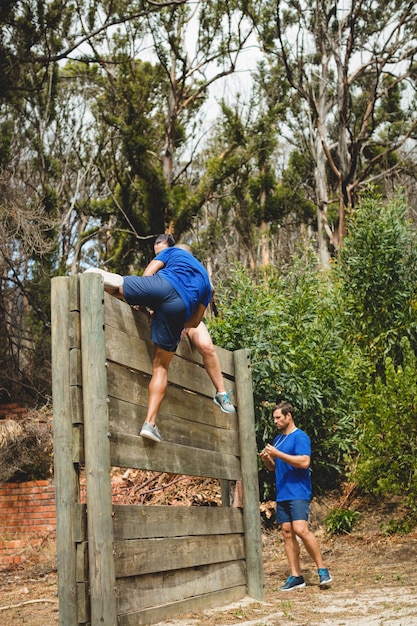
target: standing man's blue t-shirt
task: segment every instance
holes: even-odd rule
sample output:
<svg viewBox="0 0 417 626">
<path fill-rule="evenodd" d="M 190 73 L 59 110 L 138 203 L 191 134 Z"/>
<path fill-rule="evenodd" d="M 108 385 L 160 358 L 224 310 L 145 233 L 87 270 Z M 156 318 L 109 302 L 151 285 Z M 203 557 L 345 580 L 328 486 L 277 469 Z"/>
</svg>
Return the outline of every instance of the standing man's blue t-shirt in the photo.
<svg viewBox="0 0 417 626">
<path fill-rule="evenodd" d="M 276 501 L 280 502 L 292 500 L 311 500 L 312 490 L 310 473 L 310 469 L 295 468 L 279 458 L 275 458 Z M 275 439 L 273 443 L 274 447 L 287 454 L 292 455 L 306 455 L 311 456 L 311 442 L 309 436 L 303 431 L 298 428 L 288 435 L 279 434 Z"/>
<path fill-rule="evenodd" d="M 212 297 L 212 289 L 206 269 L 191 253 L 180 248 L 170 247 L 161 251 L 154 259 L 164 263 L 164 267 L 158 271 L 158 275 L 166 279 L 175 289 L 183 301 L 186 307 L 186 321 L 190 318 L 196 306 L 200 303 L 207 307 Z"/>
</svg>

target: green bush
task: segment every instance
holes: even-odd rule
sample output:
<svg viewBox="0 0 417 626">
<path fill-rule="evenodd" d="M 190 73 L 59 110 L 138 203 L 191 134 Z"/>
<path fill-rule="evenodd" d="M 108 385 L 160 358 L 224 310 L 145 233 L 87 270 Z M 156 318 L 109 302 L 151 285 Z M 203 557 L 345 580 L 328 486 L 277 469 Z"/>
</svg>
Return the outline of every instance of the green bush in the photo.
<svg viewBox="0 0 417 626">
<path fill-rule="evenodd" d="M 392 518 L 387 524 L 382 526 L 382 529 L 386 534 L 391 535 L 395 534 L 404 535 L 410 533 L 417 525 L 417 512 L 415 511 L 405 515 L 402 519 L 398 519 Z"/>
<path fill-rule="evenodd" d="M 287 399 L 296 407 L 295 422 L 311 436 L 313 446 L 312 459 L 313 488 L 317 491 L 335 487 L 344 475 L 348 462 L 352 477 L 361 488 L 374 494 L 401 493 L 407 495 L 411 509 L 417 505 L 417 363 L 417 236 L 407 217 L 407 206 L 400 196 L 386 204 L 377 196 L 370 195 L 363 198 L 349 221 L 349 236 L 332 270 L 326 273 L 318 269 L 315 256 L 305 251 L 288 266 L 278 271 L 270 267 L 254 279 L 241 267 L 233 268 L 229 282 L 218 289 L 219 317 L 211 321 L 210 328 L 215 342 L 231 350 L 247 348 L 251 351 L 257 439 L 259 449 L 276 434 L 270 410 L 278 400 Z M 268 499 L 274 496 L 274 479 L 260 464 L 261 497 Z"/>
<path fill-rule="evenodd" d="M 332 510 L 327 516 L 324 521 L 327 531 L 333 534 L 348 534 L 352 531 L 353 527 L 357 522 L 360 516 L 360 512 L 342 508 L 338 508 Z"/>
<path fill-rule="evenodd" d="M 408 339 L 404 336 L 399 347 L 402 363 L 396 367 L 391 357 L 386 358 L 383 374 L 366 387 L 360 399 L 362 418 L 361 433 L 357 443 L 358 453 L 352 472 L 352 478 L 366 491 L 376 494 L 395 494 L 408 496 L 411 507 L 416 507 L 417 499 L 417 360 Z"/>
<path fill-rule="evenodd" d="M 271 412 L 275 403 L 281 399 L 288 399 L 296 408 L 295 422 L 311 436 L 313 446 L 312 463 L 314 489 L 321 490 L 334 487 L 344 472 L 344 454 L 351 452 L 355 436 L 355 396 L 356 382 L 363 365 L 359 351 L 344 341 L 344 330 L 341 325 L 338 298 L 328 276 L 317 268 L 315 257 L 307 252 L 281 273 L 269 268 L 255 282 L 242 267 L 234 267 L 230 283 L 221 287 L 217 292 L 220 316 L 211 321 L 210 329 L 214 342 L 230 350 L 248 348 L 251 352 L 257 438 L 259 450 L 276 435 Z M 274 478 L 260 463 L 261 496 L 266 499 L 274 497 Z"/>
<path fill-rule="evenodd" d="M 408 208 L 405 201 L 400 195 L 390 202 L 385 204 L 377 195 L 368 195 L 362 199 L 360 206 L 355 211 L 348 223 L 349 233 L 336 265 L 335 277 L 338 276 L 343 302 L 343 315 L 349 340 L 357 343 L 373 362 L 376 372 L 386 356 L 390 356 L 396 361 L 400 339 L 407 335 L 415 351 L 417 347 L 417 234 L 407 216 Z"/>
</svg>

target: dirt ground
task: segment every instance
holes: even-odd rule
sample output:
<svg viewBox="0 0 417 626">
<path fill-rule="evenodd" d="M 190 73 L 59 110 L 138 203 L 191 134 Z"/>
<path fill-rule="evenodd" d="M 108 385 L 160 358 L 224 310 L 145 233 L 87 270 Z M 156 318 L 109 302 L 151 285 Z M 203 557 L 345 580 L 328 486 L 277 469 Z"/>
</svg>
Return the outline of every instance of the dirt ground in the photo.
<svg viewBox="0 0 417 626">
<path fill-rule="evenodd" d="M 319 522 L 331 505 L 330 499 L 315 500 L 312 528 L 319 540 L 325 561 L 333 576 L 333 584 L 327 589 L 320 589 L 315 568 L 302 548 L 303 573 L 307 584 L 306 588 L 285 593 L 278 589 L 289 573 L 278 530 L 274 528 L 263 531 L 263 550 L 265 581 L 265 603 L 256 602 L 249 598 L 233 605 L 200 613 L 191 613 L 162 623 L 158 626 L 229 626 L 237 624 L 244 626 L 317 626 L 372 625 L 407 626 L 417 624 L 417 531 L 404 536 L 387 536 L 380 528 L 398 513 L 396 500 L 380 502 L 363 500 L 351 503 L 351 507 L 360 511 L 360 519 L 352 534 L 343 536 L 329 536 Z M 26 563 L 12 570 L 0 572 L 0 625 L 54 626 L 59 624 L 57 593 L 57 580 L 54 539 L 50 538 L 37 550 L 28 550 Z"/>
</svg>

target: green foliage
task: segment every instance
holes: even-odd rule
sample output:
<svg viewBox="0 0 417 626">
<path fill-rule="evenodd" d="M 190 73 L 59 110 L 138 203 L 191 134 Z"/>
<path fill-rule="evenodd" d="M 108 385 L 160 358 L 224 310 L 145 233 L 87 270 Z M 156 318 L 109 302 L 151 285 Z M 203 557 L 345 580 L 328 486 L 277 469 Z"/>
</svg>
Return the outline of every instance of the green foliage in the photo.
<svg viewBox="0 0 417 626">
<path fill-rule="evenodd" d="M 328 532 L 332 534 L 348 534 L 352 531 L 353 527 L 357 522 L 360 516 L 360 512 L 342 508 L 338 508 L 332 510 L 326 517 L 324 521 L 325 526 Z"/>
<path fill-rule="evenodd" d="M 160 161 L 156 156 L 163 149 L 164 122 L 161 114 L 167 86 L 162 69 L 156 65 L 139 61 L 132 62 L 124 52 L 118 51 L 118 63 L 111 82 L 106 82 L 102 86 L 103 78 L 98 70 L 88 73 L 100 91 L 93 105 L 93 111 L 97 121 L 96 140 L 98 144 L 103 139 L 103 148 L 97 156 L 97 165 L 102 172 L 113 172 L 116 179 L 113 183 L 111 195 L 106 189 L 105 197 L 89 204 L 96 218 L 111 221 L 114 229 L 111 249 L 107 239 L 102 245 L 103 254 L 110 257 L 109 268 L 126 274 L 131 267 L 139 270 L 143 269 L 143 263 L 137 268 L 138 260 L 136 235 L 143 237 L 152 233 L 164 232 L 166 226 L 170 221 L 169 208 L 169 194 Z"/>
<path fill-rule="evenodd" d="M 383 375 L 377 377 L 375 381 L 366 386 L 360 398 L 361 418 L 361 434 L 358 441 L 358 454 L 352 476 L 364 490 L 377 494 L 396 494 L 408 496 L 411 505 L 416 506 L 417 500 L 417 358 L 405 336 L 400 343 L 402 363 L 395 366 L 391 357 L 386 357 Z"/>
<path fill-rule="evenodd" d="M 336 484 L 343 470 L 343 456 L 352 450 L 355 433 L 355 394 L 356 380 L 365 366 L 355 346 L 344 343 L 336 296 L 328 277 L 317 269 L 313 255 L 306 254 L 281 274 L 269 269 L 255 282 L 241 266 L 234 268 L 230 283 L 219 290 L 218 297 L 221 316 L 211 322 L 210 327 L 215 342 L 231 350 L 246 348 L 251 350 L 257 437 L 259 449 L 276 434 L 270 410 L 279 399 L 288 399 L 296 408 L 296 422 L 311 436 L 313 445 L 313 482 L 316 489 L 330 488 Z M 261 490 L 265 496 L 271 496 L 272 476 L 262 468 L 261 473 Z"/>
<path fill-rule="evenodd" d="M 400 519 L 392 518 L 387 524 L 382 526 L 382 529 L 386 534 L 391 535 L 395 534 L 404 535 L 409 533 L 416 527 L 417 523 L 417 511 L 415 510 L 410 512 Z"/>
<path fill-rule="evenodd" d="M 349 339 L 357 344 L 379 365 L 385 356 L 390 355 L 395 359 L 399 341 L 403 335 L 409 336 L 413 349 L 417 349 L 417 237 L 407 218 L 407 206 L 403 198 L 398 196 L 388 204 L 383 203 L 380 197 L 369 195 L 363 199 L 360 206 L 352 216 L 349 222 L 349 233 L 336 266 L 336 272 L 339 277 L 344 305 L 344 316 Z"/>
<path fill-rule="evenodd" d="M 407 206 L 400 195 L 386 204 L 376 195 L 367 195 L 349 221 L 349 234 L 335 269 L 335 275 L 339 281 L 347 340 L 358 346 L 368 363 L 368 375 L 359 382 L 357 393 L 359 418 L 358 423 L 357 455 L 352 461 L 351 477 L 364 490 L 374 494 L 395 494 L 407 496 L 412 511 L 416 507 L 417 499 L 417 362 L 416 358 L 417 288 L 417 235 L 407 218 Z"/>
<path fill-rule="evenodd" d="M 278 7 L 268 1 L 200 3 L 197 12 L 187 4 L 162 7 L 143 2 L 87 3 L 42 2 L 6 0 L 0 7 L 4 36 L 0 43 L 0 86 L 1 116 L 0 164 L 5 173 L 0 259 L 4 276 L 0 293 L 3 371 L 0 381 L 2 393 L 22 396 L 22 389 L 36 399 L 50 395 L 49 330 L 49 278 L 100 260 L 119 272 L 141 271 L 152 253 L 151 236 L 171 226 L 177 237 L 188 231 L 216 272 L 220 268 L 227 281 L 217 295 L 221 317 L 211 323 L 214 341 L 231 349 L 248 347 L 252 354 L 258 446 L 275 436 L 270 409 L 283 396 L 295 403 L 297 422 L 313 439 L 313 484 L 320 489 L 333 486 L 344 472 L 345 456 L 359 450 L 355 476 L 363 488 L 376 493 L 407 493 L 412 504 L 417 496 L 415 452 L 417 317 L 417 236 L 407 220 L 407 207 L 400 196 L 388 204 L 376 196 L 364 198 L 349 220 L 349 235 L 332 274 L 319 273 L 313 255 L 305 254 L 280 272 L 270 269 L 253 279 L 239 266 L 227 277 L 231 258 L 238 258 L 255 269 L 259 258 L 259 230 L 262 226 L 262 246 L 281 251 L 285 237 L 272 237 L 291 214 L 294 223 L 314 224 L 316 205 L 314 142 L 316 121 L 320 119 L 335 165 L 350 163 L 341 188 L 353 188 L 372 173 L 381 174 L 404 160 L 398 147 L 415 119 L 415 100 L 403 109 L 404 81 L 382 71 L 359 73 L 346 94 L 347 111 L 327 106 L 331 118 L 318 118 L 307 101 L 326 85 L 328 106 L 337 92 L 336 74 L 329 72 L 327 81 L 317 80 L 324 59 L 321 46 L 305 56 L 292 35 L 295 24 L 321 45 L 326 41 L 324 23 L 332 37 L 343 36 L 336 11 L 319 21 L 325 10 L 299 12 L 297 4 Z M 231 72 L 253 26 L 240 22 L 241 11 L 246 12 L 270 56 L 260 64 L 252 97 L 223 104 L 213 150 L 203 145 L 204 115 L 199 115 L 217 63 L 220 78 Z M 355 32 L 351 52 L 363 48 L 363 41 L 373 41 L 376 58 L 380 55 L 380 19 L 403 25 L 401 2 L 356 12 L 345 26 Z M 198 24 L 194 66 L 186 51 L 186 25 L 191 17 Z M 410 38 L 415 20 L 408 18 L 397 47 L 414 61 Z M 283 147 L 279 130 L 285 121 L 285 135 L 298 150 L 291 153 L 280 178 Z M 339 177 L 330 174 L 328 220 L 340 189 Z M 158 63 L 136 60 L 149 42 Z M 271 489 L 271 475 L 262 470 L 263 493 Z M 286 60 L 278 50 L 277 27 L 281 31 Z M 309 74 L 313 82 L 297 85 L 297 77 Z M 350 136 L 350 145 L 340 145 L 340 137 Z M 403 73 L 413 82 L 411 64 Z M 416 164 L 409 162 L 408 176 L 412 177 Z M 289 238 L 297 234 L 296 227 L 288 226 Z M 74 61 L 60 64 L 68 53 Z M 369 125 L 369 104 L 375 100 Z"/>
</svg>

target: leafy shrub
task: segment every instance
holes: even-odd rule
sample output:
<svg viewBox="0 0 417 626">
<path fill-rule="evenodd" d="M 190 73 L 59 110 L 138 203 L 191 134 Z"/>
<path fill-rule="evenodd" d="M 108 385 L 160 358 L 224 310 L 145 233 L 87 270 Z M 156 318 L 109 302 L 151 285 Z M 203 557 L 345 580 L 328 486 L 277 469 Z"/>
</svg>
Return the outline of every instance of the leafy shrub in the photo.
<svg viewBox="0 0 417 626">
<path fill-rule="evenodd" d="M 340 320 L 340 303 L 328 275 L 320 271 L 312 254 L 305 253 L 281 273 L 269 267 L 255 282 L 241 266 L 233 268 L 230 283 L 217 290 L 220 316 L 211 321 L 210 329 L 214 342 L 230 350 L 246 348 L 251 351 L 252 375 L 254 390 L 256 428 L 259 450 L 276 435 L 271 413 L 274 405 L 281 399 L 290 400 L 296 409 L 295 422 L 311 436 L 313 447 L 312 463 L 314 488 L 320 490 L 335 487 L 344 470 L 344 456 L 352 450 L 355 435 L 355 415 L 356 409 L 355 392 L 363 365 L 359 351 L 344 341 L 344 332 Z M 274 496 L 274 478 L 260 463 L 261 497 L 267 499 Z"/>
<path fill-rule="evenodd" d="M 402 336 L 408 336 L 415 350 L 417 346 L 417 234 L 407 216 L 408 208 L 404 199 L 399 195 L 387 204 L 376 195 L 369 195 L 364 197 L 349 221 L 349 235 L 345 240 L 336 268 L 335 275 L 339 277 L 343 301 L 343 314 L 349 338 L 360 346 L 378 367 L 386 356 L 390 356 L 396 361 L 398 346 Z"/>
<path fill-rule="evenodd" d="M 383 374 L 366 387 L 360 399 L 362 414 L 361 432 L 357 445 L 359 453 L 351 477 L 366 491 L 376 494 L 402 494 L 407 496 L 411 507 L 415 507 L 417 502 L 417 361 L 408 339 L 404 337 L 399 346 L 402 359 L 402 364 L 395 366 L 391 357 L 386 358 Z"/>
<path fill-rule="evenodd" d="M 334 270 L 339 283 L 347 339 L 358 346 L 369 363 L 368 375 L 358 382 L 358 427 L 357 456 L 352 461 L 351 478 L 364 490 L 374 494 L 399 494 L 407 496 L 411 510 L 415 509 L 417 501 L 417 384 L 417 234 L 407 216 L 408 207 L 400 194 L 386 204 L 377 196 L 365 196 L 349 221 L 349 235 Z"/>
<path fill-rule="evenodd" d="M 360 512 L 342 508 L 338 508 L 332 510 L 327 516 L 324 521 L 327 531 L 333 534 L 349 534 L 360 517 Z"/>
<path fill-rule="evenodd" d="M 234 268 L 229 282 L 218 290 L 220 316 L 211 322 L 210 327 L 215 342 L 231 350 L 247 348 L 251 351 L 257 437 L 259 449 L 276 434 L 270 410 L 281 399 L 288 399 L 296 407 L 295 422 L 311 436 L 313 446 L 312 463 L 313 489 L 321 490 L 335 487 L 346 470 L 347 460 L 351 458 L 351 477 L 364 489 L 373 493 L 406 493 L 411 507 L 417 503 L 417 366 L 415 356 L 417 349 L 417 235 L 407 219 L 407 206 L 400 196 L 386 204 L 377 196 L 370 195 L 363 198 L 349 221 L 349 235 L 333 269 L 328 273 L 318 270 L 314 254 L 304 251 L 288 266 L 278 271 L 270 267 L 254 279 L 241 267 Z M 267 499 L 274 496 L 274 478 L 260 465 L 261 496 Z"/>
<path fill-rule="evenodd" d="M 407 515 L 401 519 L 397 519 L 393 518 L 385 525 L 383 525 L 382 529 L 386 534 L 391 535 L 395 534 L 404 535 L 409 533 L 416 527 L 417 523 L 417 516 L 416 512 Z"/>
</svg>

